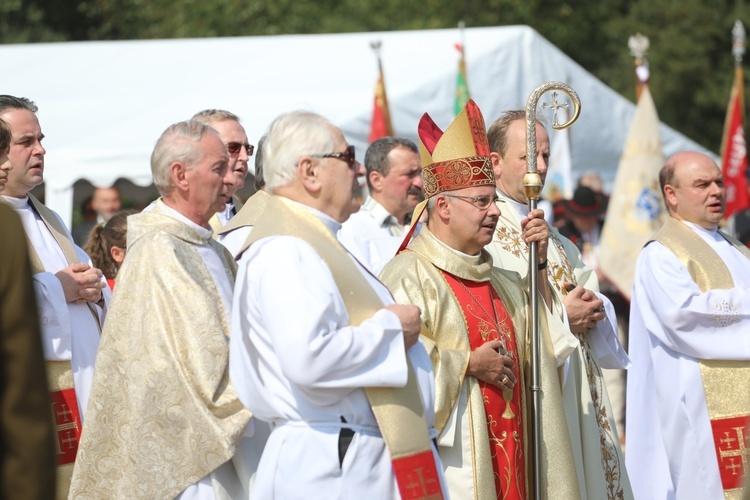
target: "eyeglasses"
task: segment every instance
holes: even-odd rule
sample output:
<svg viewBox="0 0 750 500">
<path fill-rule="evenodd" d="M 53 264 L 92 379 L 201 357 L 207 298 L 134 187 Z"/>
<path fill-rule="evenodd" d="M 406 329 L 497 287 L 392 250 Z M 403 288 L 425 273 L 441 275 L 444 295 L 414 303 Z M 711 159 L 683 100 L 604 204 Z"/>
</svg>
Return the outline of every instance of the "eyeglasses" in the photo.
<svg viewBox="0 0 750 500">
<path fill-rule="evenodd" d="M 246 148 L 248 156 L 252 156 L 254 152 L 254 145 L 248 144 L 244 144 L 236 142 L 230 142 L 225 145 L 229 154 L 238 154 L 243 146 Z"/>
<path fill-rule="evenodd" d="M 340 159 L 346 162 L 349 168 L 353 168 L 356 164 L 355 151 L 355 147 L 351 145 L 347 147 L 345 152 L 336 152 L 324 154 L 314 154 L 309 156 L 316 158 L 331 158 Z"/>
<path fill-rule="evenodd" d="M 457 198 L 465 201 L 472 204 L 476 207 L 481 210 L 487 210 L 491 204 L 496 202 L 500 199 L 496 196 L 483 196 L 475 197 L 455 195 L 448 194 L 444 194 L 444 196 L 452 198 Z"/>
</svg>

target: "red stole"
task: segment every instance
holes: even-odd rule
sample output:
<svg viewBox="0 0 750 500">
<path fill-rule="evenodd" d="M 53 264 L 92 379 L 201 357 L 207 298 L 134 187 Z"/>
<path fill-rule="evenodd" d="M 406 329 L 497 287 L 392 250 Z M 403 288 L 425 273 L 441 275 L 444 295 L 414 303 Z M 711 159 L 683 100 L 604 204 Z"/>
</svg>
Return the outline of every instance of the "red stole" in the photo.
<svg viewBox="0 0 750 500">
<path fill-rule="evenodd" d="M 478 381 L 483 397 L 488 429 L 495 481 L 498 498 L 520 500 L 526 498 L 525 458 L 523 436 L 522 382 L 514 326 L 506 308 L 489 281 L 477 282 L 458 278 L 443 271 L 445 279 L 456 297 L 466 322 L 471 349 L 475 350 L 487 341 L 494 340 L 504 341 L 508 354 L 515 362 L 513 372 L 518 381 L 512 390 L 503 390 L 480 380 Z"/>
</svg>

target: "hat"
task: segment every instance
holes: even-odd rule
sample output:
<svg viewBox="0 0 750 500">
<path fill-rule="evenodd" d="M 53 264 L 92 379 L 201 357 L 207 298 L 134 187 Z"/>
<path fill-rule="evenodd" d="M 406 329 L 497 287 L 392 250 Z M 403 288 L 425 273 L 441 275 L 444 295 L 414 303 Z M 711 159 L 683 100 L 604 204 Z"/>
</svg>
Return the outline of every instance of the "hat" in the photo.
<svg viewBox="0 0 750 500">
<path fill-rule="evenodd" d="M 495 180 L 490 157 L 490 151 L 484 121 L 480 110 L 473 100 L 469 100 L 463 109 L 443 133 L 426 112 L 422 117 L 418 126 L 419 145 L 425 200 L 417 205 L 412 216 L 412 225 L 399 248 L 399 252 L 406 247 L 422 214 L 430 198 L 443 192 L 479 186 L 495 186 Z"/>
<path fill-rule="evenodd" d="M 591 188 L 584 186 L 578 186 L 575 191 L 572 200 L 562 200 L 563 206 L 568 214 L 585 217 L 597 217 L 607 210 L 607 201 L 605 197 L 595 192 Z"/>
<path fill-rule="evenodd" d="M 445 131 L 441 131 L 426 112 L 422 117 L 418 125 L 419 144 L 425 197 L 429 198 L 442 192 L 486 185 L 495 186 L 495 182 L 484 121 L 481 112 L 473 100 L 469 100 L 464 108 Z"/>
</svg>

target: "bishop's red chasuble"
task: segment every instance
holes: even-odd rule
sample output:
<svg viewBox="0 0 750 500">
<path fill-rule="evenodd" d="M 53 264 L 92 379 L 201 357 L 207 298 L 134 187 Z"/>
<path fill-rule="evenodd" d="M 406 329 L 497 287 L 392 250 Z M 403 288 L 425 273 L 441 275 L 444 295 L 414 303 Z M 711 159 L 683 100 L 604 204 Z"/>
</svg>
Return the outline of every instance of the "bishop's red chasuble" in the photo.
<svg viewBox="0 0 750 500">
<path fill-rule="evenodd" d="M 523 429 L 522 393 L 523 385 L 513 323 L 508 311 L 489 281 L 477 282 L 458 278 L 448 273 L 442 272 L 461 308 L 467 327 L 471 349 L 475 350 L 487 341 L 496 340 L 503 342 L 506 354 L 514 360 L 513 372 L 518 381 L 512 390 L 504 390 L 483 381 L 479 381 L 485 408 L 496 489 L 499 499 L 526 499 L 526 486 Z"/>
</svg>

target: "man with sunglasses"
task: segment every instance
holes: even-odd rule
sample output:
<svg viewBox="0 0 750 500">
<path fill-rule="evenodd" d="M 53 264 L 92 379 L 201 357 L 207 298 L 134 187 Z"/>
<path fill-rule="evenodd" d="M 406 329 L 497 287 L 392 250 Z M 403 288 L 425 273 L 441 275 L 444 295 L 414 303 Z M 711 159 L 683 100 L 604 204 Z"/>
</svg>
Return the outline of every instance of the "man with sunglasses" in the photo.
<svg viewBox="0 0 750 500">
<path fill-rule="evenodd" d="M 240 123 L 239 117 L 229 111 L 213 109 L 208 109 L 196 113 L 191 119 L 209 126 L 216 130 L 225 146 L 229 155 L 229 167 L 235 179 L 235 183 L 231 185 L 225 196 L 225 210 L 216 213 L 211 219 L 209 223 L 214 232 L 213 238 L 218 239 L 219 232 L 241 209 L 243 205 L 241 201 L 234 196 L 236 192 L 244 187 L 245 181 L 249 168 L 248 163 L 254 152 L 254 146 L 249 143 L 244 127 Z"/>
<path fill-rule="evenodd" d="M 270 195 L 264 213 L 239 252 L 230 347 L 230 373 L 241 400 L 259 419 L 275 423 L 257 470 L 253 494 L 262 499 L 311 498 L 397 498 L 400 491 L 402 498 L 440 498 L 443 483 L 432 431 L 433 372 L 430 360 L 419 340 L 419 311 L 415 306 L 395 304 L 387 288 L 354 259 L 335 238 L 342 222 L 359 209 L 357 178 L 365 173 L 340 130 L 318 114 L 299 111 L 281 115 L 271 124 L 263 148 L 266 189 Z M 418 495 L 408 489 L 420 488 Z"/>
<path fill-rule="evenodd" d="M 566 418 L 576 463 L 581 499 L 618 498 L 633 498 L 609 399 L 602 376 L 601 368 L 627 368 L 630 362 L 618 339 L 615 313 L 611 302 L 599 292 L 598 279 L 593 269 L 585 265 L 576 246 L 552 227 L 549 231 L 548 259 L 541 266 L 547 268 L 547 276 L 554 300 L 555 315 L 567 324 L 569 328 L 553 330 L 552 345 L 558 365 L 563 367 L 561 381 Z M 491 244 L 487 247 L 495 266 L 516 271 L 523 277 L 527 277 L 529 266 L 528 248 L 521 240 L 522 229 L 521 222 L 529 211 L 523 189 L 523 178 L 526 171 L 526 116 L 523 110 L 504 112 L 490 127 L 488 133 L 491 160 L 497 182 L 498 207 L 502 212 Z M 543 125 L 537 121 L 536 128 L 538 153 L 537 168 L 544 183 L 550 152 L 549 137 Z"/>
<path fill-rule="evenodd" d="M 374 142 L 368 147 L 365 157 L 366 176 L 369 194 L 361 209 L 350 217 L 342 226 L 339 236 L 340 241 L 363 263 L 375 274 L 379 273 L 387 262 L 394 256 L 405 233 L 405 227 L 408 223 L 414 209 L 422 197 L 422 184 L 419 152 L 416 145 L 410 140 L 396 137 L 384 137 Z"/>
<path fill-rule="evenodd" d="M 435 426 L 440 433 L 438 445 L 452 499 L 530 499 L 530 466 L 533 453 L 529 441 L 527 398 L 529 346 L 528 295 L 516 273 L 495 268 L 484 247 L 491 241 L 500 213 L 496 203 L 495 183 L 481 112 L 471 100 L 443 134 L 426 113 L 418 125 L 428 221 L 405 250 L 388 263 L 380 276 L 399 302 L 417 305 L 421 311 L 421 337 L 433 361 L 436 377 Z M 578 498 L 578 490 L 553 357 L 545 351 L 542 364 L 548 376 L 542 379 L 545 440 L 542 457 L 542 498 Z M 526 217 L 521 241 L 538 241 L 541 259 L 545 260 L 548 229 L 540 209 Z M 549 300 L 549 287 L 541 287 L 540 299 Z M 546 335 L 547 314 L 541 313 L 542 332 Z M 564 328 L 564 324 L 550 317 L 551 327 Z M 415 214 L 425 207 L 424 201 Z"/>
</svg>

